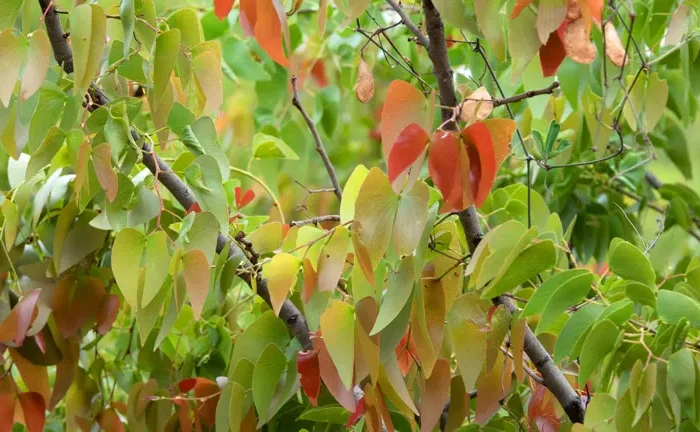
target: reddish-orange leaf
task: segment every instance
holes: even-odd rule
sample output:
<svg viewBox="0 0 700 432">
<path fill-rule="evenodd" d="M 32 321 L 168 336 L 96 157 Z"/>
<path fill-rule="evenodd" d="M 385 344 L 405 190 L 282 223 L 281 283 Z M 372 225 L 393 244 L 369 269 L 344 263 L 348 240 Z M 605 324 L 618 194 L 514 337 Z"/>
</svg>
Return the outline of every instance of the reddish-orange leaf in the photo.
<svg viewBox="0 0 700 432">
<path fill-rule="evenodd" d="M 323 59 L 319 59 L 314 62 L 310 72 L 311 76 L 316 83 L 320 88 L 324 88 L 328 86 L 329 82 L 325 69 L 325 65 Z"/>
<path fill-rule="evenodd" d="M 314 292 L 317 285 L 317 280 L 318 276 L 311 262 L 308 258 L 305 258 L 303 262 L 303 283 L 302 298 L 305 303 L 309 301 Z"/>
<path fill-rule="evenodd" d="M 97 311 L 96 316 L 97 331 L 101 334 L 106 334 L 111 329 L 120 309 L 120 302 L 118 296 L 112 294 L 104 296 Z"/>
<path fill-rule="evenodd" d="M 517 1 L 511 13 L 510 19 L 512 20 L 518 17 L 522 11 L 523 10 L 532 3 L 533 0 L 517 0 Z"/>
<path fill-rule="evenodd" d="M 21 346 L 28 330 L 37 313 L 36 304 L 41 290 L 35 289 L 27 295 L 23 297 L 7 316 L 4 321 L 0 324 L 0 342 L 6 342 L 12 339 L 17 346 Z"/>
<path fill-rule="evenodd" d="M 200 213 L 203 211 L 198 203 L 199 202 L 194 202 L 187 211 L 187 213 L 192 213 L 193 211 L 196 215 L 196 213 Z"/>
<path fill-rule="evenodd" d="M 208 293 L 210 281 L 210 273 L 209 264 L 203 251 L 196 248 L 185 253 L 182 258 L 184 279 L 185 279 L 186 288 L 192 307 L 193 315 L 196 321 L 200 319 L 204 304 Z"/>
<path fill-rule="evenodd" d="M 317 400 L 320 390 L 320 383 L 321 381 L 318 356 L 316 350 L 310 350 L 312 351 L 299 352 L 297 358 L 297 372 L 301 375 L 300 382 L 305 394 L 309 399 L 313 406 L 317 406 Z"/>
<path fill-rule="evenodd" d="M 439 420 L 446 402 L 449 396 L 450 384 L 451 378 L 450 365 L 448 361 L 444 359 L 438 359 L 435 364 L 429 379 L 426 380 L 424 393 L 421 396 L 420 414 L 421 424 L 421 432 L 430 432 L 437 424 Z"/>
<path fill-rule="evenodd" d="M 412 85 L 404 81 L 396 80 L 391 82 L 388 89 L 385 102 L 383 106 L 381 118 L 381 136 L 384 158 L 388 161 L 392 147 L 403 130 L 409 125 L 413 123 L 423 126 L 427 125 L 426 100 L 422 93 Z"/>
<path fill-rule="evenodd" d="M 190 392 L 194 388 L 197 383 L 197 378 L 188 378 L 181 380 L 178 384 L 178 388 L 182 393 L 186 393 Z"/>
<path fill-rule="evenodd" d="M 190 415 L 190 409 L 188 401 L 179 400 L 175 400 L 174 403 L 178 406 L 177 411 L 180 428 L 181 432 L 192 432 L 192 425 L 193 421 Z"/>
<path fill-rule="evenodd" d="M 98 278 L 92 277 L 81 277 L 76 281 L 71 277 L 66 277 L 59 282 L 55 289 L 52 305 L 53 313 L 57 325 L 63 337 L 67 338 L 75 334 L 87 321 L 95 316 L 104 295 L 104 286 Z"/>
<path fill-rule="evenodd" d="M 253 190 L 249 189 L 243 192 L 241 187 L 235 187 L 235 200 L 237 209 L 241 209 L 249 204 L 255 197 L 255 193 Z"/>
<path fill-rule="evenodd" d="M 591 13 L 592 18 L 599 23 L 602 21 L 602 13 L 604 5 L 604 0 L 581 0 L 586 2 Z"/>
<path fill-rule="evenodd" d="M 413 358 L 418 358 L 418 352 L 410 328 L 408 329 L 395 349 L 395 353 L 399 367 L 403 376 L 407 376 L 414 362 Z"/>
<path fill-rule="evenodd" d="M 103 143 L 92 149 L 92 156 L 93 164 L 98 181 L 110 202 L 114 201 L 117 195 L 118 189 L 118 178 L 117 174 L 112 166 L 111 155 L 111 146 L 107 143 Z"/>
<path fill-rule="evenodd" d="M 496 173 L 496 162 L 493 145 L 488 127 L 482 122 L 478 122 L 462 130 L 462 134 L 466 142 L 470 163 L 470 178 L 475 207 L 480 207 L 483 203 L 488 195 L 494 182 Z"/>
<path fill-rule="evenodd" d="M 24 393 L 19 393 L 18 398 L 24 415 L 25 425 L 27 428 L 28 432 L 42 432 L 45 424 L 45 414 L 46 406 L 44 398 L 39 393 L 33 392 L 28 392 Z"/>
<path fill-rule="evenodd" d="M 124 426 L 121 421 L 119 417 L 113 408 L 109 408 L 101 411 L 96 417 L 97 422 L 100 426 L 105 432 L 124 432 Z"/>
<path fill-rule="evenodd" d="M 60 362 L 56 365 L 56 371 L 53 389 L 49 403 L 49 410 L 53 410 L 56 406 L 66 394 L 72 385 L 78 370 L 78 366 L 80 349 L 79 342 L 73 337 L 64 340 L 61 349 L 63 357 Z"/>
<path fill-rule="evenodd" d="M 321 337 L 317 337 L 313 339 L 314 349 L 318 354 L 319 369 L 321 378 L 331 394 L 335 398 L 337 402 L 350 412 L 355 412 L 355 402 L 352 390 L 347 390 L 343 384 L 336 367 L 333 362 Z"/>
<path fill-rule="evenodd" d="M 215 419 L 216 409 L 220 396 L 215 394 L 220 393 L 220 389 L 217 383 L 204 378 L 196 378 L 197 381 L 194 387 L 195 398 L 202 399 L 206 398 L 206 400 L 197 402 L 197 408 L 196 412 L 204 425 L 211 426 L 215 424 Z"/>
<path fill-rule="evenodd" d="M 398 176 L 409 168 L 424 152 L 430 140 L 429 136 L 422 127 L 415 123 L 409 125 L 400 133 L 391 149 L 388 164 L 388 174 L 390 182 L 394 182 Z"/>
<path fill-rule="evenodd" d="M 430 175 L 435 185 L 441 192 L 445 201 L 451 196 L 453 188 L 458 184 L 457 180 L 459 168 L 459 147 L 461 144 L 457 138 L 453 133 L 444 131 L 437 131 L 433 136 L 432 142 L 429 155 L 429 169 Z"/>
<path fill-rule="evenodd" d="M 11 431 L 13 426 L 14 420 L 14 415 L 16 400 L 15 394 L 0 394 L 0 431 L 4 432 L 7 431 Z"/>
<path fill-rule="evenodd" d="M 548 77 L 554 76 L 566 56 L 566 52 L 558 32 L 555 31 L 550 34 L 547 44 L 540 47 L 540 59 L 543 76 Z"/>
<path fill-rule="evenodd" d="M 221 20 L 226 18 L 230 12 L 236 0 L 214 0 L 214 11 L 216 16 Z"/>
<path fill-rule="evenodd" d="M 510 147 L 513 135 L 517 129 L 517 124 L 514 120 L 508 119 L 488 119 L 483 121 L 488 128 L 490 133 L 496 160 L 496 170 L 498 170 L 506 158 L 510 151 Z"/>
<path fill-rule="evenodd" d="M 560 421 L 556 413 L 552 399 L 551 394 L 548 395 L 546 387 L 538 384 L 530 400 L 528 407 L 528 415 L 531 425 L 534 421 L 540 431 L 545 432 L 554 432 L 559 430 Z"/>
<path fill-rule="evenodd" d="M 254 36 L 254 31 L 257 20 L 257 11 L 256 0 L 241 0 L 239 5 L 240 9 L 239 20 L 242 28 L 247 36 Z"/>
<path fill-rule="evenodd" d="M 346 430 L 350 430 L 351 426 L 358 422 L 361 417 L 365 414 L 366 410 L 365 397 L 361 398 L 356 405 L 355 412 L 350 415 L 346 424 Z"/>
<path fill-rule="evenodd" d="M 289 62 L 284 52 L 282 30 L 282 24 L 276 10 L 273 0 L 257 0 L 256 18 L 255 27 L 255 38 L 259 44 L 273 60 L 285 68 L 289 66 Z"/>
</svg>

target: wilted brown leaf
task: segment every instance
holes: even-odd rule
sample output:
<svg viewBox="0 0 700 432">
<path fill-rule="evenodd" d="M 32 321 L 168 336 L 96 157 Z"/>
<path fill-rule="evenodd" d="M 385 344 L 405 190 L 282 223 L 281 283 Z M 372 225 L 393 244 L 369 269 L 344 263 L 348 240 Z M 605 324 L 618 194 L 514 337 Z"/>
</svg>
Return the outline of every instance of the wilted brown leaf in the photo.
<svg viewBox="0 0 700 432">
<path fill-rule="evenodd" d="M 581 17 L 569 23 L 564 32 L 562 40 L 567 55 L 573 60 L 582 64 L 589 64 L 594 61 L 597 55 L 597 48 L 586 36 L 586 25 Z"/>
<path fill-rule="evenodd" d="M 355 89 L 356 95 L 358 100 L 363 103 L 368 103 L 372 98 L 374 94 L 374 78 L 370 69 L 365 60 L 361 58 L 359 64 L 357 84 L 356 83 Z"/>
<path fill-rule="evenodd" d="M 606 54 L 610 61 L 618 67 L 622 67 L 626 63 L 627 59 L 626 51 L 622 43 L 614 26 L 611 22 L 607 22 L 604 27 L 605 29 L 604 34 L 606 43 L 605 48 Z"/>
<path fill-rule="evenodd" d="M 460 104 L 460 116 L 462 120 L 470 124 L 478 121 L 482 121 L 489 116 L 493 109 L 492 97 L 484 87 L 479 87 Z"/>
</svg>

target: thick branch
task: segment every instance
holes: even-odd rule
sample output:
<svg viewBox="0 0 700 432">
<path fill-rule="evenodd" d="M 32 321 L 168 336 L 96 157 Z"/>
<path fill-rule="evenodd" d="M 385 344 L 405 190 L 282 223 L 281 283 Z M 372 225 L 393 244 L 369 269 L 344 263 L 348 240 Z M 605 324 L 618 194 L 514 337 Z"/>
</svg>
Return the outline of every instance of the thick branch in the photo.
<svg viewBox="0 0 700 432">
<path fill-rule="evenodd" d="M 146 154 L 143 159 L 144 164 L 168 190 L 184 209 L 189 209 L 196 201 L 195 196 L 187 185 L 171 169 L 168 164 L 155 154 L 154 150 L 147 144 L 143 144 L 142 149 Z M 63 30 L 59 18 L 50 0 L 38 0 L 45 14 L 48 33 L 54 52 L 55 58 L 68 74 L 72 71 L 72 51 L 67 41 L 63 36 Z M 313 349 L 306 320 L 301 312 L 290 300 L 286 300 L 280 310 L 279 316 L 285 323 L 291 333 L 297 338 L 304 350 Z M 252 287 L 257 288 L 257 293 L 267 304 L 271 306 L 270 294 L 267 285 L 267 280 L 256 274 L 255 285 L 252 277 L 254 272 L 250 271 L 251 264 L 246 261 L 244 270 L 240 272 L 239 276 Z M 219 232 L 216 249 L 218 253 L 222 252 L 229 241 L 229 237 Z M 230 242 L 228 256 L 243 256 L 243 252 L 235 243 Z M 102 104 L 110 102 L 105 95 L 98 102 Z M 132 128 L 131 133 L 137 141 L 140 137 Z"/>
<path fill-rule="evenodd" d="M 402 21 L 407 28 L 415 35 L 417 40 L 419 44 L 427 48 L 429 45 L 429 40 L 423 32 L 413 23 L 408 15 L 401 5 L 394 0 L 387 0 L 387 2 L 397 13 L 401 17 Z"/>
<path fill-rule="evenodd" d="M 433 64 L 435 74 L 438 80 L 442 105 L 442 118 L 448 128 L 456 130 L 458 125 L 452 120 L 454 108 L 457 104 L 452 71 L 449 61 L 444 33 L 444 25 L 438 10 L 434 6 L 431 0 L 423 0 L 427 31 L 430 40 L 429 51 L 429 56 Z M 554 363 L 549 354 L 528 327 L 526 327 L 524 349 L 528 356 L 542 376 L 546 386 L 559 402 L 566 412 L 570 420 L 575 423 L 583 423 L 585 412 L 585 406 L 581 398 L 572 387 Z M 471 206 L 458 214 L 471 252 L 475 250 L 482 237 L 481 229 L 475 208 Z M 502 296 L 493 300 L 494 304 L 503 304 L 511 313 L 515 311 L 515 305 L 510 298 Z"/>
<path fill-rule="evenodd" d="M 307 125 L 313 136 L 316 145 L 316 149 L 323 161 L 331 181 L 334 188 L 334 192 L 339 201 L 342 199 L 342 191 L 334 168 L 327 154 L 319 133 L 315 124 L 304 108 L 299 98 L 297 84 L 297 77 L 293 76 L 291 80 L 293 95 L 292 103 L 299 111 L 302 115 Z"/>
</svg>

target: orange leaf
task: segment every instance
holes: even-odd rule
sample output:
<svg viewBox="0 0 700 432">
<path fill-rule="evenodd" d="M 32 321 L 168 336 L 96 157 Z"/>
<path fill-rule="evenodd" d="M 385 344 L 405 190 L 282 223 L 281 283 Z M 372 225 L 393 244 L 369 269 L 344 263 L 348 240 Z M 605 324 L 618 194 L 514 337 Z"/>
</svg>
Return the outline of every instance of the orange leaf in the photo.
<svg viewBox="0 0 700 432">
<path fill-rule="evenodd" d="M 27 428 L 28 432 L 42 432 L 45 424 L 45 413 L 46 407 L 44 398 L 39 393 L 33 392 L 27 392 L 18 394 L 18 398 L 21 405 L 24 416 L 25 425 Z"/>
<path fill-rule="evenodd" d="M 239 5 L 240 9 L 240 13 L 239 18 L 241 26 L 247 36 L 254 36 L 254 31 L 257 19 L 257 11 L 256 0 L 241 0 Z"/>
<path fill-rule="evenodd" d="M 303 269 L 303 283 L 302 298 L 305 303 L 309 301 L 314 292 L 317 285 L 318 276 L 311 262 L 307 257 L 303 261 L 302 271 Z"/>
<path fill-rule="evenodd" d="M 197 413 L 199 417 L 205 425 L 210 426 L 215 424 L 216 407 L 220 398 L 220 389 L 216 382 L 211 381 L 207 379 L 198 377 L 194 389 L 194 394 L 197 399 L 205 399 L 197 402 Z"/>
<path fill-rule="evenodd" d="M 488 127 L 493 145 L 494 153 L 496 161 L 496 169 L 498 170 L 506 158 L 510 151 L 510 146 L 513 135 L 517 129 L 517 124 L 514 120 L 508 119 L 486 119 L 483 123 Z"/>
<path fill-rule="evenodd" d="M 81 277 L 77 281 L 71 277 L 66 277 L 59 282 L 55 289 L 52 305 L 53 313 L 58 328 L 62 336 L 66 338 L 74 335 L 87 321 L 95 316 L 104 295 L 104 287 L 102 283 L 98 278 L 92 277 Z"/>
<path fill-rule="evenodd" d="M 32 322 L 35 318 L 37 314 L 36 303 L 41 292 L 41 289 L 35 289 L 21 299 L 19 303 L 15 306 L 0 325 L 0 342 L 6 342 L 12 339 L 16 345 L 21 346 L 28 330 Z"/>
<path fill-rule="evenodd" d="M 236 0 L 214 0 L 214 11 L 216 16 L 221 20 L 226 18 L 230 12 Z"/>
<path fill-rule="evenodd" d="M 210 282 L 210 271 L 206 256 L 204 252 L 198 249 L 194 249 L 185 253 L 182 258 L 183 266 L 183 272 L 187 291 L 192 307 L 193 315 L 196 321 L 200 319 L 203 307 L 208 293 Z"/>
<path fill-rule="evenodd" d="M 286 68 L 289 67 L 289 62 L 284 52 L 283 43 L 283 33 L 282 24 L 280 17 L 274 4 L 274 0 L 257 0 L 256 18 L 254 31 L 255 37 L 259 44 L 275 62 Z"/>
<path fill-rule="evenodd" d="M 104 296 L 97 311 L 96 315 L 97 331 L 101 334 L 106 334 L 111 329 L 120 309 L 120 302 L 118 296 L 112 294 Z"/>
<path fill-rule="evenodd" d="M 124 432 L 124 426 L 121 421 L 119 417 L 113 408 L 109 408 L 101 411 L 96 417 L 96 421 L 105 432 Z"/>
<path fill-rule="evenodd" d="M 98 182 L 104 191 L 109 201 L 110 202 L 114 202 L 118 191 L 118 177 L 111 164 L 111 146 L 107 143 L 103 143 L 93 148 L 92 153 L 93 163 Z"/>
<path fill-rule="evenodd" d="M 324 383 L 337 402 L 350 412 L 355 412 L 355 404 L 354 395 L 352 390 L 347 390 L 344 386 L 334 363 L 333 362 L 321 337 L 317 337 L 313 339 L 314 349 L 318 354 L 320 375 Z"/>
<path fill-rule="evenodd" d="M 461 144 L 457 138 L 453 133 L 444 131 L 438 131 L 433 136 L 432 142 L 429 155 L 429 173 L 435 185 L 440 191 L 446 201 L 452 194 L 453 188 L 460 187 L 457 181 L 459 166 L 459 155 L 460 151 L 459 147 Z"/>
<path fill-rule="evenodd" d="M 550 77 L 556 75 L 556 72 L 566 56 L 566 52 L 558 32 L 555 31 L 550 34 L 546 45 L 542 45 L 540 48 L 540 59 L 542 71 L 544 77 Z"/>
<path fill-rule="evenodd" d="M 255 194 L 253 190 L 249 189 L 244 192 L 242 191 L 241 187 L 235 187 L 235 200 L 237 209 L 241 209 L 246 206 L 255 198 Z"/>
<path fill-rule="evenodd" d="M 381 117 L 381 136 L 384 158 L 388 161 L 391 150 L 401 132 L 409 125 L 413 123 L 423 126 L 427 126 L 426 103 L 425 97 L 419 90 L 407 82 L 399 80 L 394 80 L 389 86 Z"/>
<path fill-rule="evenodd" d="M 399 368 L 403 376 L 407 376 L 414 362 L 414 357 L 418 357 L 417 348 L 414 341 L 412 333 L 410 328 L 407 328 L 406 332 L 395 349 L 395 356 L 396 356 Z"/>
<path fill-rule="evenodd" d="M 538 427 L 539 430 L 545 432 L 553 432 L 559 430 L 560 422 L 555 410 L 551 395 L 547 395 L 547 391 L 546 387 L 538 384 L 535 389 L 528 405 L 528 416 L 531 424 L 534 422 Z"/>
<path fill-rule="evenodd" d="M 311 351 L 299 352 L 297 358 L 297 372 L 301 375 L 300 382 L 305 394 L 309 399 L 313 406 L 317 406 L 317 399 L 320 392 L 320 385 L 321 381 L 318 355 L 316 351 L 312 350 Z"/>
<path fill-rule="evenodd" d="M 392 146 L 388 162 L 388 174 L 390 182 L 393 183 L 401 173 L 407 170 L 425 151 L 426 147 L 430 140 L 429 136 L 422 127 L 415 123 L 411 123 L 401 132 Z"/>
<path fill-rule="evenodd" d="M 358 401 L 356 405 L 355 412 L 350 415 L 346 424 L 346 430 L 350 430 L 351 426 L 358 422 L 361 417 L 365 414 L 366 410 L 365 398 L 364 397 Z"/>
<path fill-rule="evenodd" d="M 602 21 L 602 13 L 604 6 L 604 0 L 580 0 L 586 4 L 591 13 L 592 18 L 599 23 Z"/>
<path fill-rule="evenodd" d="M 425 383 L 425 390 L 421 396 L 420 414 L 421 424 L 421 432 L 430 432 L 437 424 L 439 420 L 446 402 L 449 396 L 451 377 L 450 365 L 448 361 L 444 359 L 438 359 L 435 364 L 432 373 Z"/>
<path fill-rule="evenodd" d="M 470 161 L 470 175 L 472 191 L 475 206 L 480 207 L 483 203 L 488 195 L 494 182 L 496 173 L 496 161 L 490 133 L 488 127 L 482 122 L 471 125 L 463 130 L 462 134 L 465 139 Z"/>
<path fill-rule="evenodd" d="M 326 88 L 329 84 L 328 78 L 325 69 L 325 64 L 322 59 L 319 59 L 314 62 L 310 72 L 311 76 L 316 83 L 320 88 Z"/>
<path fill-rule="evenodd" d="M 11 431 L 13 426 L 14 420 L 14 415 L 16 400 L 15 394 L 0 394 L 0 431 Z"/>
<path fill-rule="evenodd" d="M 517 1 L 511 13 L 510 18 L 512 20 L 518 17 L 522 11 L 523 10 L 533 2 L 533 0 L 517 0 Z"/>
<path fill-rule="evenodd" d="M 351 235 L 354 251 L 354 259 L 356 264 L 359 264 L 365 278 L 375 288 L 374 268 L 372 264 L 370 256 L 366 246 L 361 238 L 357 233 L 361 231 L 361 224 L 356 221 L 352 223 Z"/>
</svg>

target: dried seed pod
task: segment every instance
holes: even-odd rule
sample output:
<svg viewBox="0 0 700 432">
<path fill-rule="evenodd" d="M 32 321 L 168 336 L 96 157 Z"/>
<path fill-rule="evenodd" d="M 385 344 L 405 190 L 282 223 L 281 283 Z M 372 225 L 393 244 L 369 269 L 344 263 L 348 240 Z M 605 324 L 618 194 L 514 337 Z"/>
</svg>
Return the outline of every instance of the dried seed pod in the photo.
<svg viewBox="0 0 700 432">
<path fill-rule="evenodd" d="M 589 64 L 593 62 L 597 55 L 597 48 L 586 36 L 586 26 L 582 18 L 578 18 L 570 23 L 566 28 L 562 40 L 567 55 L 573 60 L 579 63 L 585 64 Z"/>
<path fill-rule="evenodd" d="M 610 61 L 618 67 L 622 67 L 626 63 L 627 59 L 626 51 L 622 43 L 614 26 L 611 22 L 606 22 L 604 32 L 606 46 L 605 47 L 606 54 Z"/>
<path fill-rule="evenodd" d="M 372 98 L 374 94 L 374 79 L 371 70 L 365 61 L 361 57 L 359 65 L 358 77 L 355 89 L 356 96 L 359 101 L 363 103 L 368 103 Z"/>
<path fill-rule="evenodd" d="M 479 87 L 460 104 L 459 109 L 459 113 L 462 120 L 470 124 L 475 122 L 484 120 L 489 116 L 493 109 L 492 97 L 484 87 Z"/>
</svg>

